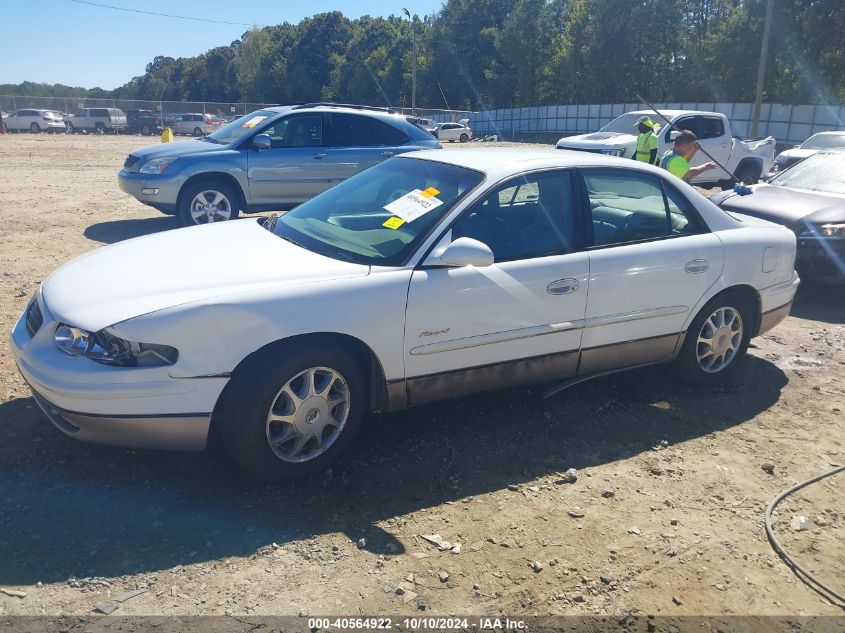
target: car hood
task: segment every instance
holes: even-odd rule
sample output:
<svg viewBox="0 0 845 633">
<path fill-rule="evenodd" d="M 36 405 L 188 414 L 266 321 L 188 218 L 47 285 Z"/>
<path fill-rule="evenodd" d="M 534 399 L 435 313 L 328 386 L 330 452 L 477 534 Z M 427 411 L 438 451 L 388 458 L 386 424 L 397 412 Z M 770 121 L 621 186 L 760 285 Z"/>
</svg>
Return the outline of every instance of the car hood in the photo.
<svg viewBox="0 0 845 633">
<path fill-rule="evenodd" d="M 557 147 L 577 148 L 616 147 L 636 143 L 637 137 L 632 134 L 613 132 L 594 132 L 594 133 L 565 137 L 561 138 L 557 143 Z"/>
<path fill-rule="evenodd" d="M 793 148 L 793 149 L 782 151 L 777 158 L 781 160 L 795 160 L 797 159 L 802 160 L 817 153 L 819 149 L 809 149 Z"/>
<path fill-rule="evenodd" d="M 336 260 L 299 247 L 266 230 L 254 220 L 246 219 L 163 232 L 133 239 L 95 250 L 72 260 L 52 273 L 42 284 L 42 297 L 48 309 L 57 320 L 92 331 L 138 316 L 178 305 L 263 287 L 301 284 L 369 274 L 369 266 Z"/>
<path fill-rule="evenodd" d="M 735 194 L 724 197 L 718 203 L 723 209 L 753 216 L 791 227 L 801 220 L 817 223 L 838 222 L 845 222 L 845 198 L 836 196 L 769 185 L 752 186 L 753 194 L 744 196 Z"/>
<path fill-rule="evenodd" d="M 166 143 L 155 145 L 132 151 L 131 154 L 140 158 L 144 161 L 159 157 L 173 157 L 218 151 L 228 148 L 228 146 L 198 139 Z"/>
</svg>

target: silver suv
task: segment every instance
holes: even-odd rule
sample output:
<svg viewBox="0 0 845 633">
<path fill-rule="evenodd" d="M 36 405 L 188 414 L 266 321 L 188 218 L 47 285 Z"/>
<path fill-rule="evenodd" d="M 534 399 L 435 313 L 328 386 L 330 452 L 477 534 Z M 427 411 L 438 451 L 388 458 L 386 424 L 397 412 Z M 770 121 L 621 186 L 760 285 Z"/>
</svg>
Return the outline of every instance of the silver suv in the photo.
<svg viewBox="0 0 845 633">
<path fill-rule="evenodd" d="M 125 114 L 122 110 L 115 108 L 82 108 L 75 113 L 72 117 L 68 118 L 66 124 L 69 132 L 74 132 L 79 131 L 94 132 L 101 135 L 107 132 L 117 133 L 124 131 L 127 126 L 127 119 Z"/>
<path fill-rule="evenodd" d="M 394 155 L 415 150 L 441 148 L 440 143 L 429 134 L 388 109 L 323 103 L 265 108 L 239 118 L 201 139 L 161 144 L 135 151 L 128 155 L 118 177 L 120 189 L 166 214 L 176 214 L 184 225 L 202 224 L 236 218 L 240 210 L 247 212 L 290 209 L 345 179 Z"/>
</svg>

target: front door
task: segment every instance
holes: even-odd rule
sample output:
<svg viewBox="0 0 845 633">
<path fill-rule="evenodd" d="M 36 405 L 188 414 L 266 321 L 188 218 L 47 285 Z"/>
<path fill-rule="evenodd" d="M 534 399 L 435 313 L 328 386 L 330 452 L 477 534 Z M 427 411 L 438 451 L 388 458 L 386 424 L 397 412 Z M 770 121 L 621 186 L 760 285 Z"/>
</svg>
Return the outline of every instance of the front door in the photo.
<svg viewBox="0 0 845 633">
<path fill-rule="evenodd" d="M 591 213 L 594 245 L 589 249 L 589 293 L 579 373 L 584 374 L 611 368 L 658 362 L 670 358 L 678 345 L 685 322 L 707 291 L 720 277 L 723 265 L 722 241 L 708 230 L 691 205 L 668 181 L 654 175 L 626 169 L 584 169 L 582 174 Z"/>
<path fill-rule="evenodd" d="M 569 171 L 547 171 L 522 176 L 506 182 L 462 214 L 440 241 L 440 247 L 459 237 L 471 237 L 489 245 L 496 259 L 492 266 L 455 268 L 421 267 L 413 272 L 408 297 L 405 339 L 405 358 L 411 404 L 513 384 L 569 376 L 576 372 L 588 287 L 588 254 L 582 249 L 580 216 L 574 211 L 573 174 Z"/>
<path fill-rule="evenodd" d="M 275 205 L 290 207 L 310 199 L 330 186 L 330 164 L 326 161 L 327 153 L 324 143 L 322 114 L 307 113 L 286 116 L 259 132 L 271 137 L 271 148 L 262 150 L 247 149 L 248 174 L 250 193 L 253 204 L 268 207 Z"/>
</svg>

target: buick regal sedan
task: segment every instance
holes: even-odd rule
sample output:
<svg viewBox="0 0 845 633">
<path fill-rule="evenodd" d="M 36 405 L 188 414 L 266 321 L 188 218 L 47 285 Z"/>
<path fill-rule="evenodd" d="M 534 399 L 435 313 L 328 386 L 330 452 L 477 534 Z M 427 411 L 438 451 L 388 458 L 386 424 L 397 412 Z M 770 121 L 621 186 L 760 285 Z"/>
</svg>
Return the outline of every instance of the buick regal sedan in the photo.
<svg viewBox="0 0 845 633">
<path fill-rule="evenodd" d="M 134 239 L 82 255 L 57 270 L 44 281 L 12 332 L 12 346 L 19 368 L 45 414 L 61 432 L 81 440 L 135 447 L 199 450 L 218 440 L 241 465 L 263 479 L 282 481 L 314 474 L 346 451 L 369 411 L 383 412 L 505 385 L 600 374 L 615 369 L 674 362 L 679 372 L 694 383 L 707 386 L 730 379 L 743 363 L 749 341 L 786 317 L 799 281 L 793 267 L 797 240 L 791 231 L 762 220 L 724 212 L 667 172 L 633 161 L 566 151 L 481 150 L 456 152 L 428 151 L 394 157 L 349 179 L 282 216 L 193 227 Z"/>
</svg>

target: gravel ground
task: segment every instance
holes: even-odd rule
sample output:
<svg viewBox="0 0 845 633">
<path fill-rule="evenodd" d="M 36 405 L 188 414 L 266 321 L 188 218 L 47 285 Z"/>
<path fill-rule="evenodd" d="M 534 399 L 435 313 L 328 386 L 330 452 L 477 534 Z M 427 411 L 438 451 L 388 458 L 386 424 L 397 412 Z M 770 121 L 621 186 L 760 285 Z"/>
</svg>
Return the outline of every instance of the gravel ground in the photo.
<svg viewBox="0 0 845 633">
<path fill-rule="evenodd" d="M 842 614 L 795 577 L 771 550 L 763 531 L 763 508 L 778 492 L 845 459 L 845 300 L 842 292 L 802 287 L 790 318 L 767 335 L 754 340 L 745 377 L 738 386 L 703 391 L 682 385 L 665 368 L 642 370 L 585 383 L 545 401 L 540 386 L 506 390 L 371 418 L 349 458 L 320 478 L 292 487 L 258 486 L 216 455 L 149 452 L 83 445 L 58 434 L 40 412 L 15 368 L 5 335 L 0 346 L 0 614 L 88 614 L 98 605 L 117 606 L 116 614 L 593 614 L 648 613 L 665 614 Z M 174 228 L 176 222 L 120 193 L 115 176 L 126 153 L 151 141 L 138 137 L 0 135 L 0 207 L 6 210 L 0 250 L 0 327 L 8 333 L 40 281 L 56 267 L 82 252 L 128 238 Z M 784 502 L 776 528 L 790 553 L 830 584 L 845 591 L 845 476 L 839 475 Z M 437 535 L 460 547 L 460 553 L 438 550 L 423 535 Z M 811 530 L 794 531 L 788 523 L 800 514 L 812 520 Z"/>
</svg>

